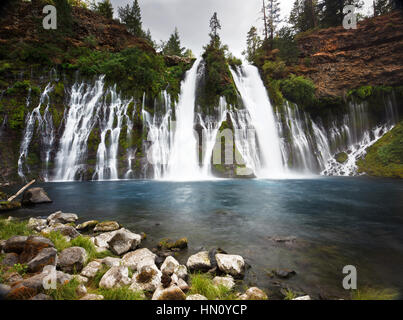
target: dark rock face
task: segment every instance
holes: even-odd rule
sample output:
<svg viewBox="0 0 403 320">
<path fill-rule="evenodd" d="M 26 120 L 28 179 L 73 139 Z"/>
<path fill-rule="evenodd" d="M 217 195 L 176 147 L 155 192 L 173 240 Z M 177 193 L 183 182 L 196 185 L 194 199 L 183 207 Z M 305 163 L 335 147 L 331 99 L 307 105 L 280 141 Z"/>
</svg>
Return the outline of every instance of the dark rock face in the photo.
<svg viewBox="0 0 403 320">
<path fill-rule="evenodd" d="M 50 248 L 45 248 L 40 251 L 33 259 L 29 261 L 27 265 L 30 272 L 36 272 L 40 271 L 47 265 L 56 265 L 57 254 L 57 250 L 55 248 L 49 247 Z"/>
<path fill-rule="evenodd" d="M 79 272 L 82 270 L 87 259 L 87 254 L 84 248 L 78 247 L 71 247 L 64 250 L 60 253 L 57 265 L 61 270 L 68 273 Z"/>
<path fill-rule="evenodd" d="M 44 190 L 43 188 L 31 188 L 24 192 L 23 197 L 22 203 L 26 205 L 40 204 L 45 203 L 51 203 L 52 201 Z"/>
<path fill-rule="evenodd" d="M 311 62 L 309 67 L 301 66 L 300 72 L 313 80 L 318 89 L 318 96 L 342 96 L 347 90 L 365 85 L 379 86 L 384 85 L 400 85 L 403 78 L 403 41 L 403 15 L 399 12 L 392 13 L 369 19 L 358 23 L 358 29 L 345 30 L 342 26 L 334 28 L 322 29 L 300 38 L 298 42 L 302 58 L 309 58 Z"/>
<path fill-rule="evenodd" d="M 7 240 L 3 248 L 4 252 L 9 253 L 11 252 L 19 254 L 20 253 L 24 250 L 25 244 L 28 238 L 27 236 L 15 236 Z"/>
<path fill-rule="evenodd" d="M 20 261 L 23 263 L 27 263 L 39 254 L 43 249 L 48 248 L 54 248 L 54 245 L 51 240 L 48 239 L 43 237 L 37 236 L 31 236 L 29 237 L 28 237 L 25 243 L 24 248 L 20 256 Z"/>
<path fill-rule="evenodd" d="M 287 279 L 291 277 L 292 276 L 296 275 L 296 272 L 292 270 L 288 269 L 283 269 L 279 270 L 275 270 L 274 272 L 276 276 L 280 278 Z"/>
<path fill-rule="evenodd" d="M 19 263 L 19 259 L 18 254 L 14 253 L 7 253 L 3 260 L 1 262 L 2 265 L 11 267 L 18 263 Z"/>
</svg>

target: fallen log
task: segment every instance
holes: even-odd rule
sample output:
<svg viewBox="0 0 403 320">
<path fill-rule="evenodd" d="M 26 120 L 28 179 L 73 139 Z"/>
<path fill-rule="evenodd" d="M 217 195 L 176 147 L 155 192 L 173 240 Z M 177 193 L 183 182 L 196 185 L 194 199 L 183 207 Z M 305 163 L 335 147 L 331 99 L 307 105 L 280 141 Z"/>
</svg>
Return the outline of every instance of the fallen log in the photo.
<svg viewBox="0 0 403 320">
<path fill-rule="evenodd" d="M 33 180 L 27 184 L 22 188 L 14 195 L 9 198 L 8 201 L 9 202 L 13 201 L 16 198 L 21 194 L 30 186 L 34 183 L 35 183 L 36 180 L 35 179 Z"/>
</svg>

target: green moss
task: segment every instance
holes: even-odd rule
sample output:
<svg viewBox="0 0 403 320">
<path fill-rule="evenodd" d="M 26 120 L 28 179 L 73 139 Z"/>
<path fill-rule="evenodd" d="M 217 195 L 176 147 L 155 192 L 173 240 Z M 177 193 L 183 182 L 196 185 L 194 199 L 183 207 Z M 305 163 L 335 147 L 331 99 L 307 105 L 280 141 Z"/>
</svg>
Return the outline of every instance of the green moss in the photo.
<svg viewBox="0 0 403 320">
<path fill-rule="evenodd" d="M 314 84 L 312 81 L 301 76 L 290 75 L 290 77 L 280 81 L 280 89 L 284 96 L 284 97 L 293 102 L 304 108 L 316 103 L 315 91 L 316 89 Z"/>
<path fill-rule="evenodd" d="M 365 289 L 361 289 L 352 291 L 351 296 L 352 300 L 395 300 L 399 297 L 399 293 L 396 290 L 392 289 L 381 289 L 367 288 L 363 288 Z"/>
<path fill-rule="evenodd" d="M 335 158 L 336 158 L 336 161 L 342 164 L 346 162 L 348 159 L 348 155 L 344 152 L 337 154 Z"/>
<path fill-rule="evenodd" d="M 367 153 L 365 157 L 357 162 L 359 173 L 366 173 L 372 176 L 377 176 L 397 178 L 403 178 L 403 122 L 400 122 L 396 127 L 386 134 L 372 146 L 367 149 Z"/>
</svg>

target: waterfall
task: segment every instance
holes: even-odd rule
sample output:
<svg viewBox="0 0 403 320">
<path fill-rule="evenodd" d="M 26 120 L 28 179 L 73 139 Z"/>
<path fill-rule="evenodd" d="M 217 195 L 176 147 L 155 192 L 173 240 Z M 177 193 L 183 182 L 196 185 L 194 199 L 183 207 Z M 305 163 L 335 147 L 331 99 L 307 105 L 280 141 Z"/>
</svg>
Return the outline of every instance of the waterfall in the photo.
<svg viewBox="0 0 403 320">
<path fill-rule="evenodd" d="M 263 83 L 261 79 L 257 68 L 253 66 L 249 65 L 235 70 L 231 70 L 235 83 L 241 95 L 244 105 L 250 116 L 251 124 L 255 130 L 260 158 L 260 162 L 255 164 L 255 175 L 260 178 L 276 178 L 284 176 L 285 172 L 281 151 L 279 134 L 272 106 Z"/>
<path fill-rule="evenodd" d="M 118 180 L 118 163 L 117 159 L 119 144 L 119 139 L 124 120 L 130 121 L 127 111 L 128 107 L 132 100 L 126 101 L 122 101 L 116 92 L 116 87 L 113 88 L 106 91 L 106 96 L 110 96 L 111 101 L 109 107 L 106 103 L 100 110 L 98 114 L 101 141 L 98 147 L 97 156 L 97 163 L 93 179 L 97 178 L 97 180 Z M 107 139 L 107 135 L 109 135 L 109 139 Z"/>
<path fill-rule="evenodd" d="M 29 147 L 34 134 L 36 123 L 37 125 L 37 130 L 43 151 L 45 167 L 43 174 L 45 180 L 49 180 L 48 173 L 48 166 L 55 137 L 52 117 L 49 111 L 50 104 L 49 95 L 50 91 L 54 89 L 49 83 L 41 94 L 40 100 L 38 106 L 30 112 L 28 114 L 26 118 L 26 123 L 20 148 L 20 153 L 18 161 L 18 175 L 25 180 L 24 165 L 29 173 L 29 166 L 25 163 L 28 156 Z M 29 108 L 31 95 L 31 91 L 30 89 L 26 101 L 27 108 Z M 46 107 L 42 117 L 41 110 L 46 100 Z"/>
<path fill-rule="evenodd" d="M 182 84 L 179 100 L 175 110 L 176 119 L 171 150 L 168 161 L 167 173 L 164 178 L 171 180 L 194 180 L 203 179 L 198 157 L 198 142 L 195 136 L 194 130 L 195 110 L 195 98 L 197 78 L 198 68 L 202 59 L 200 57 L 187 73 L 185 79 Z"/>
<path fill-rule="evenodd" d="M 153 179 L 161 179 L 166 172 L 171 148 L 171 140 L 172 136 L 170 130 L 172 114 L 171 98 L 167 92 L 163 90 L 162 94 L 163 100 L 163 105 L 162 116 L 156 109 L 153 115 L 146 111 L 143 103 L 142 111 L 144 127 L 148 130 L 147 141 L 150 145 L 146 147 L 146 151 L 148 163 L 153 166 Z"/>
</svg>

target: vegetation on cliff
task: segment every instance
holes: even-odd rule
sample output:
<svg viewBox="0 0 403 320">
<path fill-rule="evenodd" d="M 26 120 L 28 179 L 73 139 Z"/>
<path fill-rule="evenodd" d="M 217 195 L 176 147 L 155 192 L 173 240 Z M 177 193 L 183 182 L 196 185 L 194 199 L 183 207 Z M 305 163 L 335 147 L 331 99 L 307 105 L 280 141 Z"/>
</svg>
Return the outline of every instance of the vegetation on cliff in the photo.
<svg viewBox="0 0 403 320">
<path fill-rule="evenodd" d="M 403 122 L 400 122 L 399 124 L 368 149 L 365 157 L 357 162 L 359 172 L 374 176 L 397 178 L 403 178 Z"/>
</svg>

